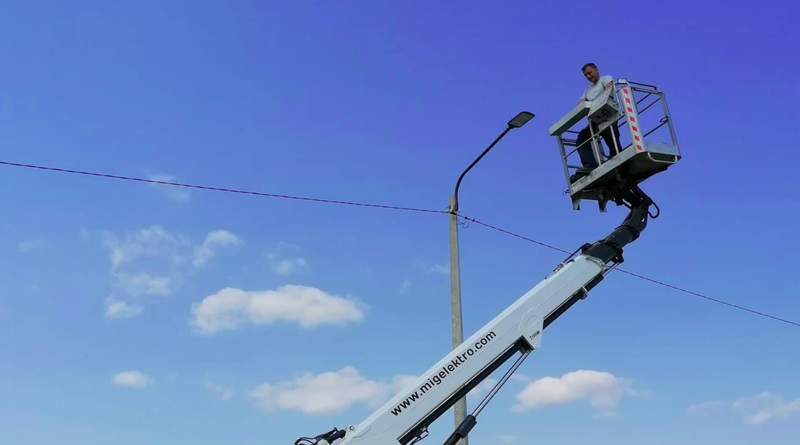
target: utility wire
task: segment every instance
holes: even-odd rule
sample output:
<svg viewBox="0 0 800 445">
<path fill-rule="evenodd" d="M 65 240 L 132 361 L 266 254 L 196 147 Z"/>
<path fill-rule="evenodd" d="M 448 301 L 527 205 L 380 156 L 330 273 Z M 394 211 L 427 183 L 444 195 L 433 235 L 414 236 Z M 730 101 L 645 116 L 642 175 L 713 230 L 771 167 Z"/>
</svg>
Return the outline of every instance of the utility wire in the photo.
<svg viewBox="0 0 800 445">
<path fill-rule="evenodd" d="M 795 326 L 800 327 L 800 323 L 795 322 L 740 306 L 717 299 L 679 287 L 672 285 L 650 278 L 625 270 L 621 268 L 616 268 L 615 270 L 635 277 L 644 280 L 685 293 L 705 299 L 717 303 L 725 305 L 751 313 Z M 519 238 L 569 255 L 573 253 L 526 237 L 491 225 L 472 218 L 463 217 L 464 219 L 475 223 Z"/>
<path fill-rule="evenodd" d="M 76 174 L 132 181 L 199 189 L 218 191 L 232 193 L 255 195 L 259 196 L 319 202 L 345 205 L 371 207 L 387 209 L 436 213 L 448 213 L 444 210 L 436 210 L 417 208 L 393 206 L 324 199 L 275 194 L 257 192 L 206 186 L 180 183 L 114 175 L 50 167 L 0 161 L 0 164 L 4 165 Z"/>
<path fill-rule="evenodd" d="M 472 218 L 463 217 L 465 220 L 470 221 L 475 223 L 492 229 L 524 240 L 533 243 L 543 246 L 547 248 L 561 252 L 569 255 L 569 254 L 573 253 L 526 237 L 509 231 Z"/>
<path fill-rule="evenodd" d="M 259 196 L 347 205 L 397 210 L 432 213 L 450 213 L 446 210 L 439 210 L 374 204 L 335 200 L 266 193 L 180 183 L 114 175 L 51 167 L 0 161 L 1 165 L 60 172 L 108 178 L 149 183 L 233 193 L 246 194 Z M 730 303 L 672 285 L 618 268 L 617 271 L 669 288 L 714 302 L 791 325 L 800 327 L 799 323 Z M 529 242 L 569 255 L 573 253 L 524 236 L 478 220 L 460 215 L 463 219 Z"/>
<path fill-rule="evenodd" d="M 627 271 L 617 268 L 618 271 L 644 280 L 682 292 L 728 306 L 741 310 L 765 317 L 778 321 L 799 327 L 800 327 L 800 323 L 777 317 L 750 309 L 710 297 L 691 291 L 646 277 Z"/>
</svg>

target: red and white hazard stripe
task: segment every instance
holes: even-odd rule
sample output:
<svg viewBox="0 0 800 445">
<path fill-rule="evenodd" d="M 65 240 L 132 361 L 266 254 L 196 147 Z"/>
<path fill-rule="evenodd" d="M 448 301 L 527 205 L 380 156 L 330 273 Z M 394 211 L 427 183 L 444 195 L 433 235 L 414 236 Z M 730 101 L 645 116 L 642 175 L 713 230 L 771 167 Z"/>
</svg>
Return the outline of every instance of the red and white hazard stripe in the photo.
<svg viewBox="0 0 800 445">
<path fill-rule="evenodd" d="M 642 134 L 639 128 L 638 115 L 635 102 L 633 99 L 633 94 L 629 93 L 629 87 L 622 88 L 625 111 L 625 113 L 628 119 L 628 125 L 630 129 L 631 138 L 638 151 L 642 151 L 644 142 Z"/>
</svg>

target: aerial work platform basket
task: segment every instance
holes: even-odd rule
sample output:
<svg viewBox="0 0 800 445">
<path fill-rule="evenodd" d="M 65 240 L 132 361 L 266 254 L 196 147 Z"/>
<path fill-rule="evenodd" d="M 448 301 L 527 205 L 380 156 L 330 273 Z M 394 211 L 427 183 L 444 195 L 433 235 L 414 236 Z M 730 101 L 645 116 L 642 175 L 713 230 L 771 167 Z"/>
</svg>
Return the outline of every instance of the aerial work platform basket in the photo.
<svg viewBox="0 0 800 445">
<path fill-rule="evenodd" d="M 605 212 L 607 201 L 615 201 L 613 190 L 622 183 L 637 184 L 667 169 L 682 158 L 664 93 L 654 86 L 630 81 L 622 78 L 613 82 L 610 93 L 603 93 L 593 101 L 584 101 L 576 106 L 549 129 L 549 134 L 557 138 L 569 193 L 575 210 L 580 210 L 580 200 L 597 200 L 600 212 Z M 579 158 L 579 149 L 585 152 L 584 157 L 593 158 L 595 166 L 584 167 L 579 160 L 573 163 L 569 160 Z M 660 101 L 660 112 L 644 113 Z M 602 141 L 610 142 L 614 147 L 608 147 L 608 156 L 603 149 Z M 666 125 L 667 132 L 655 133 Z M 589 122 L 577 125 L 586 117 Z M 577 126 L 578 131 L 572 129 Z"/>
</svg>

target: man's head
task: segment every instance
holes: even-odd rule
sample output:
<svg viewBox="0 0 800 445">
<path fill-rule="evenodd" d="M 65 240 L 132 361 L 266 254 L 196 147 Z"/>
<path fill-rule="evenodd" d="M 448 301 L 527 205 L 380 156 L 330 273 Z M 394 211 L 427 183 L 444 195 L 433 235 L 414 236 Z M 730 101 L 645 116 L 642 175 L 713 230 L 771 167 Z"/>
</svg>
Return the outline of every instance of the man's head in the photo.
<svg viewBox="0 0 800 445">
<path fill-rule="evenodd" d="M 600 75 L 596 65 L 593 63 L 587 63 L 582 67 L 582 71 L 587 80 L 592 83 L 596 83 L 600 79 Z"/>
</svg>

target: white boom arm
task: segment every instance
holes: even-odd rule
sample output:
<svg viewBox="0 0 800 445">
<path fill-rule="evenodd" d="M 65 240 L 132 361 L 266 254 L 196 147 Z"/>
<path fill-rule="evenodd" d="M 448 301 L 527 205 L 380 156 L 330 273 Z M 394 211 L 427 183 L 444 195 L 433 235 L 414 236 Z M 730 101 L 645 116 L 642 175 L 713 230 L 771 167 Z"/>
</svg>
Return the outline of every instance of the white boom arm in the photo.
<svg viewBox="0 0 800 445">
<path fill-rule="evenodd" d="M 301 438 L 295 444 L 328 445 L 340 440 L 337 445 L 407 445 L 415 443 L 426 436 L 428 426 L 518 351 L 524 356 L 540 347 L 543 330 L 577 301 L 586 298 L 588 291 L 601 281 L 606 274 L 622 261 L 622 247 L 637 238 L 646 225 L 649 205 L 653 202 L 634 184 L 622 193 L 623 198 L 632 202 L 631 210 L 626 221 L 603 240 L 582 246 L 582 253 L 576 256 L 571 255 L 548 276 L 429 369 L 410 386 L 395 396 L 358 425 L 351 425 L 342 430 L 337 429 L 313 438 Z M 461 437 L 465 437 L 474 424 L 477 413 L 472 413 L 445 444 L 454 444 Z"/>
<path fill-rule="evenodd" d="M 354 429 L 348 430 L 342 445 L 396 445 L 410 442 L 419 423 L 440 407 L 448 406 L 448 399 L 457 400 L 456 394 L 463 392 L 462 388 L 484 370 L 494 368 L 509 358 L 509 354 L 524 349 L 537 349 L 541 341 L 545 318 L 569 301 L 571 297 L 588 285 L 604 272 L 606 266 L 598 260 L 582 254 L 537 285 L 423 374 L 409 389 L 400 393 Z"/>
</svg>

